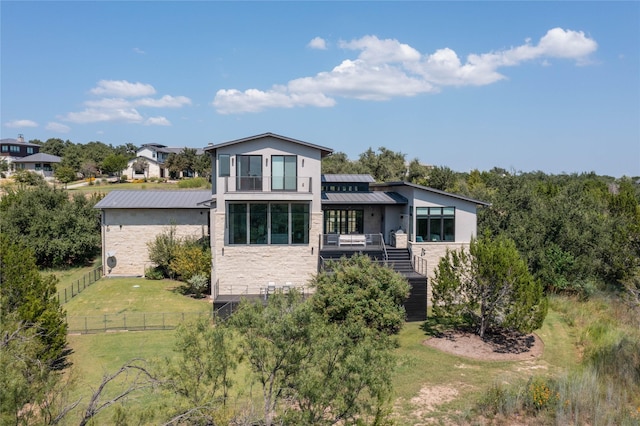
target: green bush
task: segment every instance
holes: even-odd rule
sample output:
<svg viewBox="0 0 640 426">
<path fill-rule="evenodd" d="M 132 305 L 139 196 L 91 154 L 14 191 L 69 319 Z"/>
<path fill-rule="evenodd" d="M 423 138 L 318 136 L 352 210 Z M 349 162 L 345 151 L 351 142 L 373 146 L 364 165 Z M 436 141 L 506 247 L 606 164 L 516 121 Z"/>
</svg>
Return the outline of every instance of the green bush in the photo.
<svg viewBox="0 0 640 426">
<path fill-rule="evenodd" d="M 207 179 L 199 177 L 195 177 L 197 178 L 192 178 L 180 180 L 177 184 L 178 187 L 182 189 L 201 188 L 205 188 L 210 187 L 210 183 Z"/>
<path fill-rule="evenodd" d="M 163 272 L 160 268 L 156 267 L 148 267 L 150 268 L 145 268 L 145 278 L 149 279 L 150 280 L 160 280 L 164 278 L 164 276 Z"/>
<path fill-rule="evenodd" d="M 201 298 L 205 296 L 208 292 L 209 288 L 209 280 L 208 276 L 201 274 L 196 274 L 191 277 L 185 284 L 179 287 L 179 291 L 184 295 L 188 295 L 192 296 L 196 298 Z"/>
</svg>

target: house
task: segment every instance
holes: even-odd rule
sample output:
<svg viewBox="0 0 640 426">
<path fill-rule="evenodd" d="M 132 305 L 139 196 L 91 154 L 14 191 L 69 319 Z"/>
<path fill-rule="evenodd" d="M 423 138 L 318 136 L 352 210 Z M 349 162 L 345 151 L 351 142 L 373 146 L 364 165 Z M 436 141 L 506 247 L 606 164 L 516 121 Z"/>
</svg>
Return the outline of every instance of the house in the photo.
<svg viewBox="0 0 640 426">
<path fill-rule="evenodd" d="M 167 232 L 173 227 L 177 238 L 190 237 L 196 238 L 209 237 L 209 208 L 208 203 L 211 198 L 210 191 L 193 190 L 177 191 L 132 191 L 120 190 L 112 191 L 94 206 L 101 211 L 102 264 L 105 265 L 104 274 L 108 276 L 143 276 L 146 268 L 153 266 L 149 260 L 147 243 L 154 241 L 157 235 Z"/>
<path fill-rule="evenodd" d="M 9 174 L 17 169 L 13 163 L 17 160 L 39 153 L 40 145 L 30 143 L 25 141 L 23 135 L 20 134 L 17 139 L 5 138 L 7 139 L 0 139 L 0 161 L 6 161 L 9 167 Z M 19 168 L 28 168 L 25 166 Z"/>
<path fill-rule="evenodd" d="M 412 287 L 409 299 L 405 305 L 408 320 L 421 320 L 426 317 L 427 281 L 446 250 L 468 246 L 476 231 L 476 210 L 488 203 L 405 182 L 376 183 L 370 175 L 322 175 L 321 160 L 333 152 L 330 148 L 270 133 L 211 145 L 203 149 L 212 159 L 212 190 L 185 201 L 182 211 L 177 199 L 155 197 L 152 206 L 143 207 L 142 198 L 152 191 L 130 193 L 128 202 L 118 202 L 114 193 L 109 194 L 95 207 L 103 209 L 103 252 L 127 250 L 127 271 L 144 271 L 145 245 L 162 227 L 174 222 L 187 224 L 187 211 L 203 220 L 194 222 L 203 229 L 185 228 L 186 232 L 202 232 L 208 226 L 212 255 L 211 296 L 216 310 L 232 306 L 244 297 L 266 298 L 271 292 L 296 288 L 309 293 L 308 282 L 325 265 L 325 261 L 361 252 L 390 265 L 407 278 Z M 122 273 L 124 265 L 119 263 L 109 273 Z M 142 230 L 146 223 L 156 227 Z"/>
<path fill-rule="evenodd" d="M 14 159 L 12 163 L 14 171 L 21 170 L 26 170 L 34 172 L 41 175 L 46 178 L 53 177 L 53 167 L 62 162 L 62 158 L 51 154 L 41 153 L 35 153 L 37 154 L 30 155 L 20 158 Z"/>
<path fill-rule="evenodd" d="M 178 154 L 182 153 L 185 148 L 168 147 L 164 145 L 151 143 L 143 145 L 139 148 L 136 154 L 136 158 L 129 161 L 126 169 L 123 174 L 132 179 L 153 178 L 171 178 L 170 173 L 165 163 L 171 153 Z M 175 178 L 184 177 L 191 177 L 189 171 L 184 171 L 179 173 Z M 196 155 L 203 155 L 203 149 L 196 149 Z"/>
<path fill-rule="evenodd" d="M 433 274 L 433 269 L 447 250 L 467 246 L 476 234 L 476 209 L 488 203 L 405 182 L 375 183 L 370 175 L 321 175 L 321 160 L 333 151 L 329 148 L 269 133 L 209 146 L 204 149 L 212 158 L 211 240 L 212 256 L 212 296 L 216 307 L 235 302 L 242 296 L 268 295 L 271 291 L 295 287 L 305 291 L 307 284 L 323 265 L 323 260 L 358 252 L 366 252 L 371 256 L 391 264 L 408 278 L 412 288 L 411 301 L 417 301 L 411 315 L 415 319 L 425 318 L 427 305 L 426 277 Z"/>
</svg>

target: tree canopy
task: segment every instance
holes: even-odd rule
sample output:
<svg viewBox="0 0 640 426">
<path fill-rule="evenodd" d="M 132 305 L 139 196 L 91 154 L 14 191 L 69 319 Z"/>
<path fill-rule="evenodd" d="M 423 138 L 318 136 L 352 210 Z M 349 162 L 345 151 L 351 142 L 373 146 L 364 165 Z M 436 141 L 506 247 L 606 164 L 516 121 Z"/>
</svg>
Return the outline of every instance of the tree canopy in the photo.
<svg viewBox="0 0 640 426">
<path fill-rule="evenodd" d="M 547 300 L 543 293 L 543 287 L 530 273 L 526 263 L 519 254 L 513 241 L 503 236 L 492 238 L 489 234 L 485 234 L 479 239 L 473 239 L 468 250 L 464 249 L 449 251 L 439 262 L 432 284 L 432 292 L 433 314 L 437 317 L 449 318 L 469 325 L 483 338 L 486 331 L 502 329 L 528 333 L 540 327 L 546 315 L 547 309 Z"/>
</svg>

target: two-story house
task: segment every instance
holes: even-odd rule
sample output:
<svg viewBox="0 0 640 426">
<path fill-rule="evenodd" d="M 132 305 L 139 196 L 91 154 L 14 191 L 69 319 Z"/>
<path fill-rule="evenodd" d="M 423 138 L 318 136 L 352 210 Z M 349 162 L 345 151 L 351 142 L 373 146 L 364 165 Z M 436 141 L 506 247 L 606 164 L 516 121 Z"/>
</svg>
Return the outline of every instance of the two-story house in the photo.
<svg viewBox="0 0 640 426">
<path fill-rule="evenodd" d="M 23 135 L 19 135 L 17 139 L 0 139 L 0 160 L 6 161 L 9 168 L 7 175 L 19 170 L 28 170 L 39 174 L 45 177 L 49 177 L 53 176 L 53 167 L 61 162 L 61 158 L 52 154 L 39 153 L 40 145 L 24 141 Z"/>
<path fill-rule="evenodd" d="M 370 175 L 323 175 L 321 169 L 322 159 L 333 152 L 330 148 L 270 133 L 255 136 L 211 145 L 203 149 L 212 159 L 212 192 L 173 191 L 169 195 L 147 190 L 126 194 L 111 192 L 95 206 L 103 210 L 103 255 L 105 263 L 113 265 L 105 272 L 114 275 L 142 275 L 145 266 L 150 266 L 145 252 L 146 242 L 160 232 L 160 227 L 175 226 L 179 234 L 200 237 L 209 231 L 211 247 L 211 295 L 216 309 L 232 306 L 244 297 L 267 298 L 270 293 L 295 288 L 305 292 L 314 291 L 308 287 L 310 279 L 323 268 L 326 260 L 361 252 L 391 266 L 407 278 L 413 289 L 406 304 L 408 320 L 426 319 L 427 281 L 446 250 L 467 246 L 476 234 L 476 211 L 484 202 L 405 182 L 376 183 Z M 135 247 L 136 256 L 132 256 L 130 248 Z"/>
<path fill-rule="evenodd" d="M 122 173 L 132 179 L 138 179 L 155 177 L 156 178 L 171 178 L 170 173 L 167 167 L 166 162 L 170 154 L 179 154 L 183 152 L 185 148 L 169 147 L 161 144 L 151 143 L 142 145 L 136 153 L 136 157 L 128 162 L 127 169 Z M 175 177 L 191 177 L 189 171 L 181 171 Z M 196 155 L 203 155 L 203 149 L 196 149 Z"/>
</svg>

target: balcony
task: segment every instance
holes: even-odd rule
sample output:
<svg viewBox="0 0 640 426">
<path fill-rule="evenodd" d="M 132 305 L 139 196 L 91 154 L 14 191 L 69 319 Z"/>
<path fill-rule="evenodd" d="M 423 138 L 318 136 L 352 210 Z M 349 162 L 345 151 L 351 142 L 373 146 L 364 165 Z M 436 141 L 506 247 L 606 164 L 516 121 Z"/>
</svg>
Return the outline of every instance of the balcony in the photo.
<svg viewBox="0 0 640 426">
<path fill-rule="evenodd" d="M 224 177 L 223 187 L 225 193 L 258 193 L 262 192 L 295 193 L 312 193 L 312 177 L 290 177 L 256 176 L 249 177 Z"/>
</svg>

